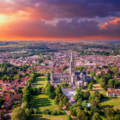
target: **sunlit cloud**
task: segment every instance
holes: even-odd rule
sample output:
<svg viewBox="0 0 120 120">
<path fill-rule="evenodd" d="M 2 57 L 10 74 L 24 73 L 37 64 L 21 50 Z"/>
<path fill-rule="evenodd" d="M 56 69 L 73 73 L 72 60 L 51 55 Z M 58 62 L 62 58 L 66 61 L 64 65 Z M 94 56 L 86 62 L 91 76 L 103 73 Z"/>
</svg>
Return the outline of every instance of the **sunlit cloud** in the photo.
<svg viewBox="0 0 120 120">
<path fill-rule="evenodd" d="M 76 39 L 76 40 L 85 38 L 88 39 L 93 39 L 97 38 L 104 39 L 102 38 L 108 39 L 112 38 L 113 39 L 119 39 L 120 37 L 120 9 L 119 4 L 120 6 L 120 2 L 119 0 L 115 1 L 109 0 L 102 1 L 94 0 L 91 1 L 89 0 L 39 0 L 0 0 L 0 40 L 4 39 L 33 39 L 31 38 L 38 39 Z M 98 19 L 95 18 L 97 17 Z"/>
</svg>

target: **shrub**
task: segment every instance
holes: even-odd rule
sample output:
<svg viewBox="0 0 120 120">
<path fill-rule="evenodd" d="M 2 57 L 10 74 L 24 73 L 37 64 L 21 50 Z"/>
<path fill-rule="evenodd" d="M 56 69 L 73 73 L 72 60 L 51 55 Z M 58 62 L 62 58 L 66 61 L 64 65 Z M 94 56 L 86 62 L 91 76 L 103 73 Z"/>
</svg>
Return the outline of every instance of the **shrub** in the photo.
<svg viewBox="0 0 120 120">
<path fill-rule="evenodd" d="M 27 108 L 25 111 L 26 114 L 28 118 L 31 116 L 31 113 L 30 109 Z"/>
<path fill-rule="evenodd" d="M 59 109 L 57 112 L 57 115 L 60 115 L 61 113 L 61 111 Z"/>
<path fill-rule="evenodd" d="M 32 114 L 34 113 L 33 108 L 30 108 L 31 115 Z"/>
<path fill-rule="evenodd" d="M 55 94 L 53 93 L 49 93 L 49 97 L 50 99 L 54 99 L 55 98 Z"/>
<path fill-rule="evenodd" d="M 48 109 L 44 109 L 43 111 L 43 115 L 44 114 L 48 115 L 52 112 Z"/>
<path fill-rule="evenodd" d="M 54 101 L 56 105 L 57 103 L 58 105 L 59 100 L 58 97 L 55 97 Z"/>
<path fill-rule="evenodd" d="M 12 111 L 13 110 L 21 105 L 16 104 L 18 105 L 13 105 L 12 107 Z"/>
<path fill-rule="evenodd" d="M 109 98 L 112 98 L 114 96 L 110 95 L 109 94 Z"/>
<path fill-rule="evenodd" d="M 68 116 L 68 120 L 72 120 L 71 116 L 69 114 Z"/>
<path fill-rule="evenodd" d="M 33 108 L 34 115 L 35 114 L 37 114 L 38 110 L 35 108 Z"/>
<path fill-rule="evenodd" d="M 55 110 L 51 112 L 51 115 L 57 115 L 57 110 Z"/>
</svg>

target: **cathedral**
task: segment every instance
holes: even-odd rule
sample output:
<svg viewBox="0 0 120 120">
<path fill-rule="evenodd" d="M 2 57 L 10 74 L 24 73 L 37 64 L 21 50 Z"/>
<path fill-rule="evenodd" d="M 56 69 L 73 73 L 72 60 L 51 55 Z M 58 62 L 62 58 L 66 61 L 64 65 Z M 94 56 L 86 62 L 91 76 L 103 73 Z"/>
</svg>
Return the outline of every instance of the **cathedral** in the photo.
<svg viewBox="0 0 120 120">
<path fill-rule="evenodd" d="M 50 82 L 51 84 L 55 86 L 57 86 L 61 83 L 64 82 L 69 83 L 70 86 L 73 87 L 79 88 L 85 85 L 85 87 L 88 83 L 89 82 L 94 78 L 92 77 L 87 76 L 87 72 L 81 72 L 75 71 L 75 67 L 73 57 L 73 53 L 71 50 L 70 68 L 70 69 L 69 73 L 52 73 L 51 71 Z"/>
</svg>

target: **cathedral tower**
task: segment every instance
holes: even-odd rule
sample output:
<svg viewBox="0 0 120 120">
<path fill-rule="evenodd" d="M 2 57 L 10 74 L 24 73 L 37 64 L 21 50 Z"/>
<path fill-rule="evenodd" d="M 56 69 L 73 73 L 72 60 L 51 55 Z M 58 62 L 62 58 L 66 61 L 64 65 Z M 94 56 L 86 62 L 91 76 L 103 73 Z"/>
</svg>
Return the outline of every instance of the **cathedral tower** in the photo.
<svg viewBox="0 0 120 120">
<path fill-rule="evenodd" d="M 73 57 L 73 52 L 71 50 L 71 54 L 70 67 L 70 75 L 74 74 L 75 73 L 75 69 Z"/>
</svg>

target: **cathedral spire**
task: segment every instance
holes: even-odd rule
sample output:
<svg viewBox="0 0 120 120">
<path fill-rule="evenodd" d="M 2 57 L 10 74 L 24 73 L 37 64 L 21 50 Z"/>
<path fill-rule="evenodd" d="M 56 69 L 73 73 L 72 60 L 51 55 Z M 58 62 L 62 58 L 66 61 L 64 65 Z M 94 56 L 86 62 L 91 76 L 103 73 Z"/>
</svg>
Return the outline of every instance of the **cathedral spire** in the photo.
<svg viewBox="0 0 120 120">
<path fill-rule="evenodd" d="M 70 67 L 70 74 L 75 73 L 75 69 L 73 57 L 73 52 L 71 50 L 71 54 Z"/>
<path fill-rule="evenodd" d="M 71 50 L 71 63 L 73 60 L 73 52 Z"/>
</svg>

